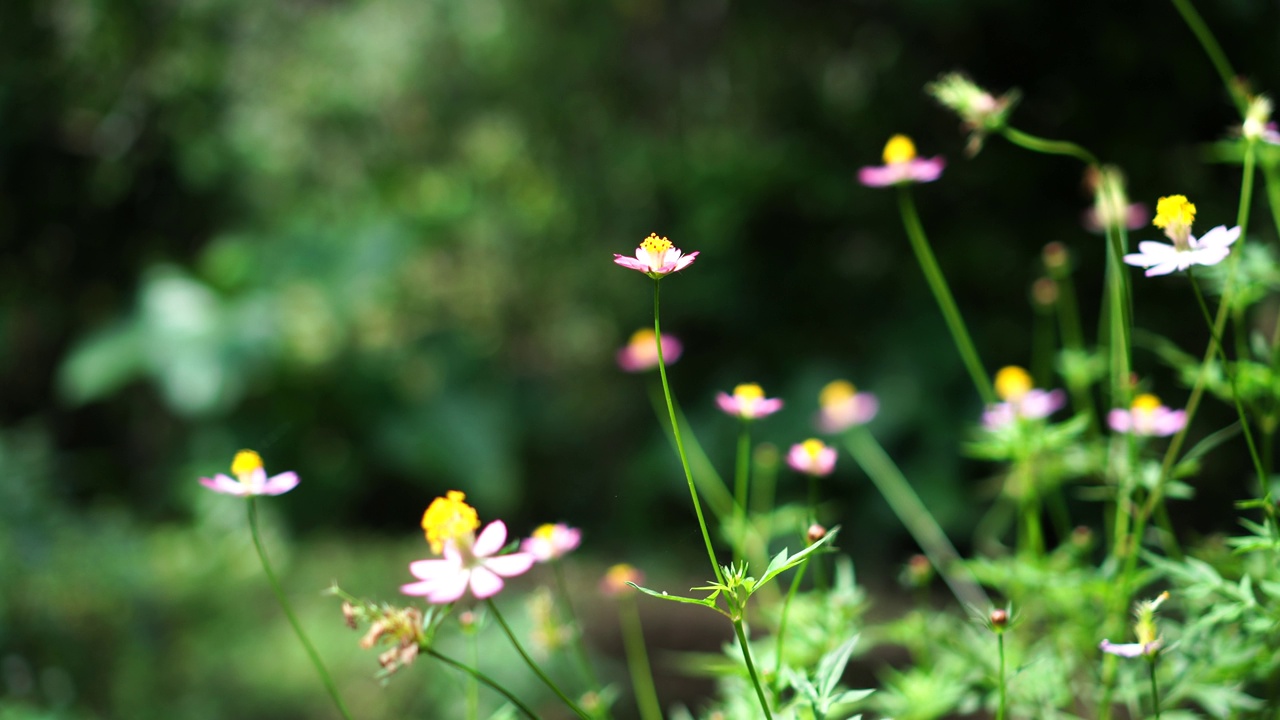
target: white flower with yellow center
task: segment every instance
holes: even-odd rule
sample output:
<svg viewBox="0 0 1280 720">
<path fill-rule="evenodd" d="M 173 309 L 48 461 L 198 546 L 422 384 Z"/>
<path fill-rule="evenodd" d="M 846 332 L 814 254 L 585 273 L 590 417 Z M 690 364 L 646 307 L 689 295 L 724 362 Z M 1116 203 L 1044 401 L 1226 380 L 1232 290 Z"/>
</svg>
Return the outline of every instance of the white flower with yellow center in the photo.
<svg viewBox="0 0 1280 720">
<path fill-rule="evenodd" d="M 1126 264 L 1146 268 L 1145 275 L 1152 276 L 1187 270 L 1192 265 L 1212 266 L 1218 264 L 1230 254 L 1230 246 L 1240 237 L 1240 227 L 1216 226 L 1198 239 L 1190 233 L 1196 212 L 1196 207 L 1181 194 L 1159 198 L 1157 212 L 1153 224 L 1162 229 L 1173 245 L 1152 241 L 1143 241 L 1138 244 L 1139 252 L 1125 255 L 1123 259 Z"/>
<path fill-rule="evenodd" d="M 690 265 L 698 255 L 697 251 L 684 255 L 668 238 L 659 236 L 652 232 L 635 251 L 635 258 L 616 254 L 614 262 L 618 265 L 644 273 L 657 280 L 671 273 L 679 271 Z"/>
</svg>

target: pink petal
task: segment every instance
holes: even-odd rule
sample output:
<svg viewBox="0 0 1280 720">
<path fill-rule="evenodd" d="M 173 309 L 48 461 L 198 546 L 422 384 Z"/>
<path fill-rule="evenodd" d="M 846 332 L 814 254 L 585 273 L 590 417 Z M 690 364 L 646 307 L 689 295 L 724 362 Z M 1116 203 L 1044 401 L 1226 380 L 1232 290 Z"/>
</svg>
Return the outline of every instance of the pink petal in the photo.
<svg viewBox="0 0 1280 720">
<path fill-rule="evenodd" d="M 783 399 L 774 398 L 772 399 L 762 399 L 756 403 L 752 413 L 752 417 L 759 418 L 772 414 L 783 408 Z"/>
<path fill-rule="evenodd" d="M 536 561 L 536 557 L 532 553 L 517 552 L 505 555 L 490 557 L 483 560 L 482 565 L 489 570 L 504 577 L 512 577 L 528 571 Z"/>
<path fill-rule="evenodd" d="M 453 602 L 461 598 L 467 587 L 469 578 L 473 571 L 468 570 L 462 570 L 453 575 L 440 578 L 435 585 L 426 595 L 427 599 L 432 603 L 441 604 Z"/>
<path fill-rule="evenodd" d="M 279 495 L 291 490 L 299 484 L 299 478 L 295 472 L 286 472 L 277 475 L 267 480 L 262 486 L 259 492 L 264 495 Z"/>
<path fill-rule="evenodd" d="M 212 478 L 200 478 L 200 483 L 206 487 L 216 492 L 238 496 L 244 496 L 249 494 L 249 489 L 237 481 L 223 474 L 219 474 Z"/>
<path fill-rule="evenodd" d="M 896 184 L 904 179 L 901 166 L 868 166 L 860 169 L 858 175 L 859 182 L 865 186 L 872 187 L 884 187 Z"/>
<path fill-rule="evenodd" d="M 1187 419 L 1185 410 L 1170 411 L 1162 408 L 1157 411 L 1153 420 L 1153 433 L 1161 437 L 1172 435 L 1181 430 L 1186 425 Z"/>
<path fill-rule="evenodd" d="M 1113 431 L 1123 433 L 1128 433 L 1132 431 L 1133 426 L 1130 412 L 1122 409 L 1112 409 L 1108 415 L 1108 425 Z"/>
<path fill-rule="evenodd" d="M 920 158 L 907 163 L 908 169 L 907 176 L 915 182 L 932 182 L 939 178 L 945 166 L 945 161 L 941 156 L 930 159 Z"/>
<path fill-rule="evenodd" d="M 507 535 L 507 529 L 503 521 L 497 519 L 484 528 L 476 540 L 472 548 L 474 555 L 481 558 L 490 556 L 501 550 L 506 541 Z"/>
<path fill-rule="evenodd" d="M 411 562 L 409 568 L 410 573 L 422 580 L 435 580 L 439 578 L 454 574 L 462 568 L 460 562 L 448 559 L 430 559 Z"/>
<path fill-rule="evenodd" d="M 647 264 L 635 259 L 621 255 L 615 254 L 614 258 L 614 262 L 619 265 L 624 267 L 642 272 L 649 272 L 650 268 Z"/>
<path fill-rule="evenodd" d="M 733 415 L 740 415 L 739 407 L 737 399 L 723 392 L 719 392 L 716 397 L 716 401 L 720 409 L 726 413 Z"/>
<path fill-rule="evenodd" d="M 477 598 L 483 599 L 493 596 L 503 588 L 503 580 L 496 574 L 483 567 L 477 567 L 471 572 L 470 583 L 472 594 Z"/>
</svg>

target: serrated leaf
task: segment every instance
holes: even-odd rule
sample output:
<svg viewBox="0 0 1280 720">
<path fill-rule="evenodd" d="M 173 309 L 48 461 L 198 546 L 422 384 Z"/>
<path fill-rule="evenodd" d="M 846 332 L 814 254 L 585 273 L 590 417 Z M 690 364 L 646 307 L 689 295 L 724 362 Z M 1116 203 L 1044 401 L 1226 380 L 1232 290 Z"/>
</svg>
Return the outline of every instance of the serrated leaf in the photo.
<svg viewBox="0 0 1280 720">
<path fill-rule="evenodd" d="M 639 591 L 650 596 L 679 603 L 700 605 L 714 609 L 720 612 L 719 608 L 715 605 L 715 599 L 719 591 L 707 598 L 702 599 L 692 598 L 669 594 L 666 592 L 660 592 L 628 582 L 627 584 Z"/>
<path fill-rule="evenodd" d="M 859 635 L 855 635 L 824 655 L 819 662 L 815 678 L 819 690 L 822 696 L 827 697 L 831 695 L 843 675 L 851 654 L 859 639 Z"/>
</svg>

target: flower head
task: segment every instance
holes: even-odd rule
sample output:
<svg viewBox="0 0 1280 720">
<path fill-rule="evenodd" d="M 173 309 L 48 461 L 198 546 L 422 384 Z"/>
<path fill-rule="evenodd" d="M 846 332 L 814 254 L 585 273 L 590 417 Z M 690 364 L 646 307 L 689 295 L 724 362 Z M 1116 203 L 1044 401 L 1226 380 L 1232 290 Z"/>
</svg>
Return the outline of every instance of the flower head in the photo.
<svg viewBox="0 0 1280 720">
<path fill-rule="evenodd" d="M 1134 398 L 1130 410 L 1112 409 L 1108 416 L 1108 423 L 1112 430 L 1122 433 L 1130 433 L 1141 436 L 1169 436 L 1181 430 L 1187 423 L 1186 411 L 1180 410 L 1172 410 L 1162 404 L 1157 396 L 1150 394 L 1141 394 Z"/>
<path fill-rule="evenodd" d="M 611 566 L 602 579 L 600 586 L 602 593 L 611 597 L 617 597 L 635 591 L 628 583 L 639 585 L 644 582 L 644 574 L 629 564 L 622 563 Z"/>
<path fill-rule="evenodd" d="M 1099 647 L 1105 652 L 1122 657 L 1137 657 L 1142 656 L 1154 659 L 1161 649 L 1163 642 L 1159 635 L 1155 620 L 1155 612 L 1169 597 L 1167 590 L 1152 600 L 1138 602 L 1134 609 L 1135 619 L 1134 629 L 1137 643 L 1115 644 L 1106 639 L 1101 642 Z"/>
<path fill-rule="evenodd" d="M 963 73 L 956 72 L 943 75 L 936 81 L 926 86 L 925 90 L 941 104 L 959 115 L 963 125 L 970 133 L 966 151 L 972 157 L 980 150 L 986 133 L 999 131 L 1005 127 L 1008 116 L 1019 99 L 1018 91 L 1011 91 L 998 98 L 977 85 Z"/>
<path fill-rule="evenodd" d="M 457 542 L 465 537 L 469 542 L 475 530 L 480 526 L 476 510 L 465 502 L 465 494 L 459 491 L 453 490 L 447 492 L 445 497 L 438 497 L 429 505 L 422 518 L 421 525 L 433 552 L 437 555 L 441 553 L 446 542 L 452 541 Z"/>
<path fill-rule="evenodd" d="M 796 471 L 816 477 L 823 477 L 833 472 L 837 456 L 836 450 L 817 439 L 808 439 L 802 443 L 794 444 L 788 453 L 787 462 Z"/>
<path fill-rule="evenodd" d="M 634 258 L 616 254 L 613 261 L 618 265 L 644 273 L 653 279 L 658 280 L 671 273 L 679 271 L 690 265 L 698 255 L 697 251 L 686 255 L 674 247 L 668 238 L 659 236 L 655 233 L 651 233 L 636 250 Z"/>
<path fill-rule="evenodd" d="M 1246 118 L 1241 127 L 1241 134 L 1247 140 L 1261 140 L 1270 144 L 1280 144 L 1280 133 L 1277 129 L 1276 123 L 1270 120 L 1273 107 L 1271 100 L 1265 94 L 1251 97 L 1247 112 Z"/>
<path fill-rule="evenodd" d="M 287 472 L 268 478 L 260 455 L 252 450 L 241 450 L 235 455 L 231 467 L 233 478 L 220 473 L 211 478 L 200 478 L 200 483 L 217 492 L 240 496 L 271 495 L 279 495 L 289 491 L 298 485 L 299 479 L 295 472 Z"/>
<path fill-rule="evenodd" d="M 1095 233 L 1104 233 L 1108 227 L 1121 226 L 1131 230 L 1139 229 L 1147 223 L 1149 215 L 1146 205 L 1139 203 L 1130 204 L 1126 193 L 1124 177 L 1118 169 L 1112 166 L 1105 166 L 1101 168 L 1090 168 L 1085 174 L 1085 185 L 1093 193 L 1095 200 L 1094 206 L 1085 212 L 1083 222 L 1086 229 Z"/>
<path fill-rule="evenodd" d="M 534 556 L 537 562 L 546 562 L 560 557 L 570 552 L 579 546 L 581 538 L 580 530 L 560 523 L 556 524 L 544 524 L 535 529 L 531 536 L 522 541 L 521 550 Z"/>
<path fill-rule="evenodd" d="M 1010 425 L 1018 419 L 1040 419 L 1048 416 L 1062 407 L 1065 403 L 1065 395 L 1062 390 L 1046 391 L 1034 388 L 1030 374 L 1023 368 L 1015 366 L 1007 366 L 999 371 L 995 378 L 995 393 L 1004 401 L 989 406 L 983 413 L 983 424 L 987 429 L 992 430 Z"/>
<path fill-rule="evenodd" d="M 885 147 L 883 154 L 884 166 L 865 166 L 859 170 L 859 182 L 869 187 L 880 187 L 917 182 L 931 182 L 938 179 L 946 163 L 940 156 L 931 159 L 917 158 L 915 145 L 907 136 L 899 134 L 890 138 Z"/>
<path fill-rule="evenodd" d="M 453 602 L 461 598 L 469 587 L 473 596 L 480 599 L 491 597 L 503 588 L 503 579 L 519 575 L 529 570 L 535 562 L 535 556 L 526 552 L 517 552 L 504 555 L 498 554 L 506 543 L 507 531 L 505 524 L 499 520 L 488 524 L 472 542 L 470 535 L 444 540 L 443 558 L 421 560 L 410 563 L 409 570 L 419 581 L 401 586 L 401 592 L 408 595 L 423 596 L 431 603 L 441 604 Z"/>
<path fill-rule="evenodd" d="M 1240 236 L 1240 227 L 1216 226 L 1198 240 L 1190 232 L 1196 213 L 1196 207 L 1181 194 L 1159 198 L 1154 225 L 1163 230 L 1168 238 L 1173 241 L 1173 245 L 1152 241 L 1143 241 L 1138 244 L 1139 252 L 1124 255 L 1124 263 L 1147 268 L 1145 274 L 1149 276 L 1168 274 L 1175 271 L 1185 270 L 1192 265 L 1214 266 L 1230 254 L 1230 247 Z"/>
<path fill-rule="evenodd" d="M 863 392 L 858 392 L 853 384 L 845 380 L 836 380 L 827 384 L 821 391 L 819 397 L 820 409 L 817 422 L 819 429 L 827 433 L 838 433 L 853 426 L 869 422 L 878 412 L 878 401 L 875 395 Z"/>
<path fill-rule="evenodd" d="M 625 347 L 617 352 L 617 363 L 625 372 L 640 372 L 657 367 L 659 363 L 656 335 L 652 329 L 641 329 L 634 333 Z M 668 366 L 673 363 L 682 355 L 682 345 L 679 340 L 669 334 L 663 333 L 661 343 L 662 358 Z"/>
<path fill-rule="evenodd" d="M 745 420 L 752 420 L 761 418 L 779 411 L 783 406 L 783 400 L 776 398 L 770 399 L 764 397 L 764 392 L 758 384 L 748 383 L 736 386 L 732 396 L 722 392 L 718 393 L 716 399 L 720 409 L 726 413 L 740 417 Z"/>
</svg>

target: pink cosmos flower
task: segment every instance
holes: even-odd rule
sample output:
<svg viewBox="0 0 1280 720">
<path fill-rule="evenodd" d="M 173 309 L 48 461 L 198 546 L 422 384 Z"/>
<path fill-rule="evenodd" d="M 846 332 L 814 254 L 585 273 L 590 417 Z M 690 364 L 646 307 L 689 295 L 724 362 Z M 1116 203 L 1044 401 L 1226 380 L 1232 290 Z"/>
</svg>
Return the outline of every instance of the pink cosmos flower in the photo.
<svg viewBox="0 0 1280 720">
<path fill-rule="evenodd" d="M 299 484 L 299 478 L 295 472 L 286 472 L 268 478 L 259 454 L 250 450 L 242 450 L 234 457 L 231 469 L 235 479 L 224 474 L 218 474 L 211 478 L 200 478 L 199 483 L 216 492 L 238 496 L 279 495 L 291 490 Z"/>
<path fill-rule="evenodd" d="M 424 596 L 430 603 L 441 604 L 453 602 L 461 598 L 469 587 L 473 596 L 480 599 L 492 597 L 504 587 L 503 579 L 519 575 L 529 570 L 535 562 L 535 556 L 526 552 L 517 552 L 504 555 L 496 555 L 506 543 L 507 529 L 503 521 L 494 521 L 485 527 L 473 543 L 464 538 L 446 541 L 442 558 L 415 561 L 409 565 L 409 570 L 420 581 L 401 586 L 401 592 L 407 595 Z"/>
<path fill-rule="evenodd" d="M 789 451 L 787 458 L 788 465 L 797 471 L 816 477 L 826 476 L 833 472 L 837 457 L 837 451 L 816 439 L 809 439 L 802 443 L 794 444 Z"/>
<path fill-rule="evenodd" d="M 822 432 L 834 434 L 854 426 L 864 424 L 874 418 L 878 410 L 878 401 L 875 395 L 864 392 L 858 392 L 852 384 L 844 380 L 836 380 L 825 386 L 820 393 L 819 399 L 820 407 L 817 424 Z"/>
<path fill-rule="evenodd" d="M 868 187 L 882 187 L 910 183 L 932 182 L 939 178 L 945 165 L 943 158 L 937 156 L 931 159 L 917 158 L 915 145 L 907 136 L 898 134 L 889 139 L 883 152 L 884 166 L 869 166 L 861 168 L 858 176 L 859 182 Z"/>
<path fill-rule="evenodd" d="M 580 530 L 559 523 L 557 524 L 545 524 L 535 529 L 531 536 L 522 541 L 521 551 L 533 555 L 537 562 L 541 563 L 556 559 L 579 547 L 581 536 Z"/>
<path fill-rule="evenodd" d="M 1147 223 L 1151 213 L 1144 203 L 1133 203 L 1124 208 L 1119 221 L 1128 229 L 1133 230 L 1142 229 Z M 1111 218 L 1105 217 L 1104 213 L 1100 213 L 1098 207 L 1092 207 L 1083 212 L 1082 225 L 1090 232 L 1100 234 L 1105 232 Z"/>
<path fill-rule="evenodd" d="M 717 393 L 716 400 L 721 410 L 728 414 L 747 420 L 759 419 L 779 411 L 783 406 L 783 401 L 777 398 L 769 399 L 764 397 L 764 392 L 758 384 L 749 383 L 737 385 L 732 396 L 723 392 Z"/>
<path fill-rule="evenodd" d="M 628 583 L 633 583 L 637 585 L 643 585 L 645 577 L 643 572 L 626 563 L 620 563 L 612 566 L 608 569 L 600 584 L 600 589 L 603 594 L 610 597 L 617 597 L 627 595 L 635 591 Z"/>
<path fill-rule="evenodd" d="M 614 254 L 614 262 L 618 265 L 644 273 L 655 280 L 688 267 L 698 255 L 697 251 L 686 255 L 674 247 L 668 238 L 651 233 L 636 250 L 634 258 L 618 254 Z"/>
<path fill-rule="evenodd" d="M 1186 412 L 1182 410 L 1173 410 L 1161 404 L 1159 398 L 1150 394 L 1141 394 L 1133 400 L 1130 410 L 1112 409 L 1108 415 L 1108 423 L 1112 430 L 1121 433 L 1130 433 L 1140 436 L 1153 436 L 1166 437 L 1178 432 L 1186 425 L 1187 419 Z"/>
<path fill-rule="evenodd" d="M 1061 390 L 1045 391 L 1032 387 L 1032 379 L 1025 369 L 1015 366 L 1007 366 L 997 373 L 994 384 L 996 393 L 1004 402 L 989 405 L 982 415 L 983 426 L 989 430 L 994 430 L 1010 425 L 1018 419 L 1038 419 L 1046 417 L 1063 407 L 1066 401 L 1065 393 Z"/>
<path fill-rule="evenodd" d="M 642 329 L 635 332 L 626 346 L 617 352 L 617 362 L 621 369 L 627 372 L 639 372 L 658 367 L 659 362 L 655 332 L 648 329 Z M 672 335 L 664 333 L 662 337 L 662 356 L 668 366 L 673 363 L 681 356 L 683 347 L 680 341 Z"/>
</svg>

